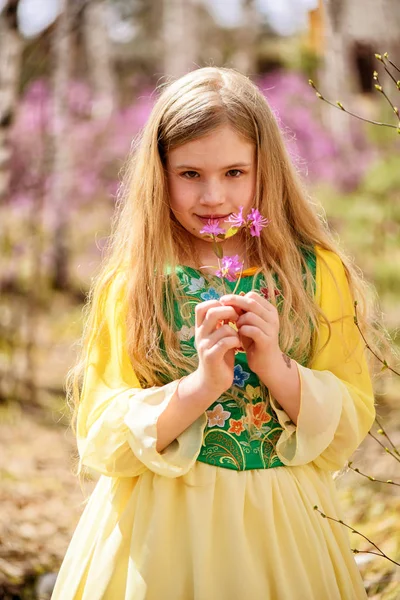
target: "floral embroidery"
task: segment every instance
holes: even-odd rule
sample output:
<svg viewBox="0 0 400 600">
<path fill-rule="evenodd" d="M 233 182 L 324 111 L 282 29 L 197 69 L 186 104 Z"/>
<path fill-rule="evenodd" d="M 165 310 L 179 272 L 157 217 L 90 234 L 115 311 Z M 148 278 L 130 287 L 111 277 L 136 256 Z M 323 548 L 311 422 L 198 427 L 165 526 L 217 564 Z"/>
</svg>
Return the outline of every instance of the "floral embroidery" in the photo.
<svg viewBox="0 0 400 600">
<path fill-rule="evenodd" d="M 242 418 L 238 420 L 232 419 L 229 420 L 230 426 L 228 430 L 229 432 L 234 433 L 234 434 L 239 436 L 245 429 L 243 421 L 243 418 Z"/>
<path fill-rule="evenodd" d="M 206 412 L 207 422 L 203 437 L 203 443 L 197 460 L 204 463 L 234 470 L 264 469 L 284 466 L 276 454 L 276 446 L 282 433 L 282 427 L 275 412 L 267 400 L 268 392 L 261 383 L 257 375 L 249 369 L 245 352 L 235 355 L 234 378 L 233 386 L 208 407 Z M 195 329 L 195 304 L 201 300 L 219 299 L 225 292 L 232 293 L 235 288 L 237 294 L 244 296 L 252 289 L 262 294 L 262 288 L 269 289 L 261 272 L 254 276 L 243 276 L 239 282 L 230 282 L 226 280 L 224 286 L 214 279 L 210 284 L 202 272 L 182 267 L 177 270 L 182 287 L 182 295 L 176 300 L 174 308 L 174 329 L 182 351 L 185 356 L 196 358 Z M 315 289 L 315 257 L 311 256 L 307 263 L 314 277 L 314 291 Z M 283 295 L 276 290 L 278 310 L 284 301 Z M 270 289 L 279 288 L 279 282 L 273 273 L 274 286 Z M 284 424 L 285 428 L 295 426 Z"/>
<path fill-rule="evenodd" d="M 217 301 L 220 297 L 220 294 L 212 287 L 211 286 L 208 290 L 208 291 L 202 293 L 200 296 L 204 301 L 216 299 Z"/>
<path fill-rule="evenodd" d="M 189 327 L 187 325 L 183 325 L 180 331 L 177 332 L 177 336 L 179 340 L 184 341 L 188 341 L 194 337 L 195 333 L 195 326 Z"/>
<path fill-rule="evenodd" d="M 271 420 L 271 416 L 266 412 L 266 406 L 264 402 L 258 402 L 260 403 L 246 405 L 246 410 L 249 422 L 252 422 L 256 428 L 260 429 L 263 425 Z"/>
<path fill-rule="evenodd" d="M 261 398 L 261 390 L 260 386 L 254 387 L 248 384 L 247 386 L 246 384 L 245 392 L 249 400 L 253 400 L 257 398 Z"/>
<path fill-rule="evenodd" d="M 270 295 L 269 291 L 267 287 L 261 287 L 260 290 L 260 292 L 263 296 L 265 298 L 268 300 L 270 299 Z M 281 295 L 280 291 L 279 290 L 275 288 L 274 291 L 275 298 Z"/>
<path fill-rule="evenodd" d="M 205 281 L 204 277 L 197 278 L 191 277 L 190 280 L 190 284 L 187 290 L 191 293 L 196 293 L 201 289 L 204 287 Z"/>
<path fill-rule="evenodd" d="M 238 386 L 239 387 L 244 387 L 244 384 L 246 380 L 250 378 L 250 373 L 244 371 L 241 365 L 237 364 L 234 368 L 234 377 L 233 384 Z"/>
<path fill-rule="evenodd" d="M 207 410 L 208 422 L 208 426 L 211 427 L 217 426 L 220 427 L 224 427 L 226 421 L 231 415 L 230 411 L 225 411 L 222 405 L 220 403 L 215 406 L 213 410 Z"/>
</svg>

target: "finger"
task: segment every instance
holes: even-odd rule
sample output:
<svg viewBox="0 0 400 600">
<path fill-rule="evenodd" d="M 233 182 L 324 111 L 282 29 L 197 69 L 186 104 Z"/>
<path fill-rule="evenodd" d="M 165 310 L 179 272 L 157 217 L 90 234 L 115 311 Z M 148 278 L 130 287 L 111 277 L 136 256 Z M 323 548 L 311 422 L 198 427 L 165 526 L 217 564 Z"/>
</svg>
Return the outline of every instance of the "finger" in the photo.
<svg viewBox="0 0 400 600">
<path fill-rule="evenodd" d="M 266 298 L 260 293 L 257 292 L 253 290 L 253 291 L 247 293 L 246 296 L 255 300 L 256 301 L 267 310 L 269 311 L 276 312 L 277 310 L 275 306 L 271 303 L 271 301 Z"/>
<path fill-rule="evenodd" d="M 226 306 L 228 305 L 233 307 L 238 308 L 245 312 L 252 312 L 256 314 L 265 319 L 268 319 L 267 315 L 270 313 L 269 309 L 259 302 L 253 297 L 249 295 L 241 296 L 235 295 L 231 295 L 223 296 L 220 300 L 221 304 Z M 264 299 L 264 302 L 269 302 Z"/>
<path fill-rule="evenodd" d="M 208 348 L 211 348 L 221 340 L 227 337 L 233 337 L 239 340 L 238 332 L 228 325 L 224 325 L 218 329 L 211 334 L 208 338 Z"/>
<path fill-rule="evenodd" d="M 227 336 L 215 343 L 213 347 L 206 352 L 206 359 L 211 361 L 215 361 L 224 356 L 230 350 L 241 347 L 241 343 L 238 337 L 234 336 Z"/>
<path fill-rule="evenodd" d="M 238 316 L 234 308 L 230 306 L 219 306 L 215 307 L 212 307 L 208 310 L 201 326 L 204 330 L 201 335 L 209 335 L 216 329 L 217 325 L 220 321 L 228 320 L 236 322 L 238 318 Z"/>
<path fill-rule="evenodd" d="M 246 311 L 253 310 L 253 312 L 260 313 L 257 310 L 257 305 L 269 312 L 275 312 L 276 308 L 273 304 L 256 292 L 252 291 L 242 296 L 232 294 L 224 295 L 219 299 L 222 304 L 234 305 Z"/>
<path fill-rule="evenodd" d="M 200 327 L 204 320 L 208 310 L 212 307 L 221 306 L 219 300 L 213 300 L 210 300 L 198 303 L 195 308 L 195 323 L 196 327 Z"/>
<path fill-rule="evenodd" d="M 240 336 L 243 337 L 248 338 L 252 340 L 257 344 L 262 342 L 265 337 L 266 334 L 259 328 L 251 325 L 244 325 L 240 330 Z"/>
<path fill-rule="evenodd" d="M 201 337 L 200 339 L 196 344 L 197 349 L 198 353 L 203 353 L 209 350 L 216 344 L 221 340 L 227 337 L 234 337 L 239 339 L 238 332 L 228 325 L 224 325 L 214 331 L 209 335 L 205 337 Z"/>
<path fill-rule="evenodd" d="M 251 312 L 247 312 L 242 315 L 237 321 L 236 325 L 241 332 L 244 326 L 248 325 L 257 327 L 266 334 L 270 335 L 270 334 L 274 332 L 276 327 L 276 323 L 270 318 L 267 320 Z"/>
</svg>

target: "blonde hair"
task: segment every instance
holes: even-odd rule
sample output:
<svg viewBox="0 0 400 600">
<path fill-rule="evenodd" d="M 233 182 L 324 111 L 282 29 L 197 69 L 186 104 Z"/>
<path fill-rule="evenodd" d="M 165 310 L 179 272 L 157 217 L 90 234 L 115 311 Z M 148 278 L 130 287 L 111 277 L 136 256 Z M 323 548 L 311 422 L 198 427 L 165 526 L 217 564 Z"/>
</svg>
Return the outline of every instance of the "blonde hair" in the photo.
<svg viewBox="0 0 400 600">
<path fill-rule="evenodd" d="M 369 321 L 366 287 L 360 275 L 336 244 L 323 217 L 319 215 L 307 196 L 289 156 L 275 118 L 264 96 L 247 77 L 231 69 L 208 67 L 191 72 L 163 89 L 141 134 L 134 145 L 126 170 L 107 248 L 98 274 L 92 283 L 85 309 L 85 323 L 80 360 L 67 377 L 67 393 L 78 405 L 80 384 L 87 360 L 89 344 L 101 330 L 109 285 L 122 273 L 126 305 L 127 349 L 133 369 L 143 387 L 150 387 L 180 377 L 183 370 L 193 370 L 197 359 L 184 357 L 172 327 L 174 301 L 178 296 L 178 282 L 175 272 L 176 265 L 196 256 L 189 235 L 174 217 L 169 206 L 165 167 L 168 151 L 227 124 L 256 147 L 257 169 L 257 185 L 255 205 L 273 224 L 261 233 L 261 238 L 250 238 L 246 244 L 250 263 L 260 266 L 273 299 L 274 282 L 271 273 L 275 272 L 279 280 L 284 298 L 280 323 L 280 342 L 282 351 L 289 352 L 294 359 L 313 358 L 321 319 L 330 325 L 313 299 L 313 280 L 302 251 L 313 251 L 316 244 L 338 254 L 343 262 L 353 296 L 358 299 L 358 322 L 365 331 Z M 306 283 L 302 277 L 302 267 L 306 274 Z"/>
</svg>

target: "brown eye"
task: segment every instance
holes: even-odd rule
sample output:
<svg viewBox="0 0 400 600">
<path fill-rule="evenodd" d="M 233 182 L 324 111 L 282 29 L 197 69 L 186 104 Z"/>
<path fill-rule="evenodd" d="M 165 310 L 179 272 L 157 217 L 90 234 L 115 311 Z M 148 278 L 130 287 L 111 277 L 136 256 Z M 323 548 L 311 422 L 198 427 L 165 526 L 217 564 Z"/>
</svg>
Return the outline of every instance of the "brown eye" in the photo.
<svg viewBox="0 0 400 600">
<path fill-rule="evenodd" d="M 188 179 L 193 179 L 197 177 L 198 175 L 198 173 L 194 171 L 187 171 L 181 174 L 181 176 Z"/>
<path fill-rule="evenodd" d="M 229 176 L 232 177 L 236 178 L 240 176 L 240 175 L 244 172 L 238 169 L 232 169 L 228 171 Z"/>
</svg>

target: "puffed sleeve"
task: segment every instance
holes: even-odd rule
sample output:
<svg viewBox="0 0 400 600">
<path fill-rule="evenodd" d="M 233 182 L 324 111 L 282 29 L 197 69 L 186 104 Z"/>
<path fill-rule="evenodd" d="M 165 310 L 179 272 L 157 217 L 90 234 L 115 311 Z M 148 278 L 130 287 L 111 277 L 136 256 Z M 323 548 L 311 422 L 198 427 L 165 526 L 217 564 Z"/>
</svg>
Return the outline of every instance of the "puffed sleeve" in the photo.
<svg viewBox="0 0 400 600">
<path fill-rule="evenodd" d="M 194 463 L 200 450 L 206 419 L 204 414 L 159 454 L 156 449 L 158 418 L 167 406 L 177 387 L 179 381 L 173 381 L 164 386 L 142 389 L 134 372 L 126 348 L 126 332 L 124 307 L 125 277 L 119 273 L 111 284 L 104 304 L 105 322 L 99 333 L 94 331 L 89 342 L 88 355 L 77 418 L 77 443 L 79 455 L 79 472 L 83 465 L 110 477 L 136 477 L 147 469 L 167 477 L 178 477 L 187 473 Z"/>
<path fill-rule="evenodd" d="M 293 424 L 286 413 L 273 397 L 271 401 L 283 430 L 277 444 L 277 453 L 283 464 L 291 466 L 303 465 L 312 462 L 322 469 L 335 471 L 341 469 L 367 434 L 375 418 L 374 396 L 365 354 L 365 346 L 354 320 L 354 305 L 343 264 L 335 253 L 317 247 L 316 284 L 315 298 L 329 320 L 331 325 L 331 337 L 324 349 L 323 347 L 328 338 L 328 326 L 322 322 L 318 345 L 316 357 L 310 368 L 298 365 L 301 384 L 301 399 L 297 425 Z"/>
</svg>

